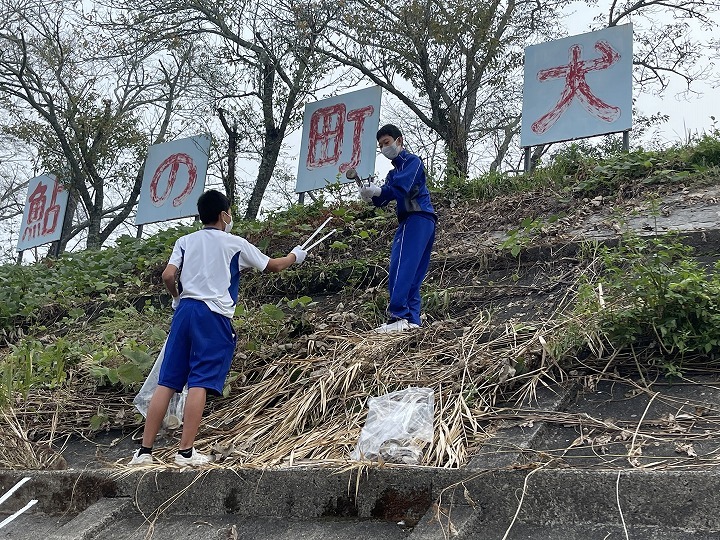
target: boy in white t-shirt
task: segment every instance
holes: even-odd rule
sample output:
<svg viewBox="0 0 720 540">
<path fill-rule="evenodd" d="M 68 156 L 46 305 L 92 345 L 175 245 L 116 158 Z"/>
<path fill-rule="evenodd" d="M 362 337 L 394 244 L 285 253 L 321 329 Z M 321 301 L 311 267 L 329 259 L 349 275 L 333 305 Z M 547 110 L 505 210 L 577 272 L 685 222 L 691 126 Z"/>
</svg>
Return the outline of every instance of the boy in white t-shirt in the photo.
<svg viewBox="0 0 720 540">
<path fill-rule="evenodd" d="M 180 465 L 199 466 L 210 462 L 209 457 L 196 451 L 193 446 L 205 406 L 207 393 L 221 394 L 233 357 L 236 339 L 231 323 L 238 297 L 240 272 L 248 267 L 269 272 L 280 272 L 295 263 L 302 263 L 307 253 L 298 245 L 286 257 L 270 258 L 245 239 L 229 234 L 233 224 L 228 197 L 218 191 L 209 190 L 198 198 L 197 206 L 203 229 L 179 238 L 176 242 L 168 264 L 162 275 L 164 285 L 173 297 L 174 314 L 159 375 L 158 385 L 149 404 L 141 447 L 133 455 L 130 465 L 152 464 L 152 447 L 172 397 L 187 384 L 188 390 L 184 411 L 181 439 L 175 462 Z"/>
</svg>

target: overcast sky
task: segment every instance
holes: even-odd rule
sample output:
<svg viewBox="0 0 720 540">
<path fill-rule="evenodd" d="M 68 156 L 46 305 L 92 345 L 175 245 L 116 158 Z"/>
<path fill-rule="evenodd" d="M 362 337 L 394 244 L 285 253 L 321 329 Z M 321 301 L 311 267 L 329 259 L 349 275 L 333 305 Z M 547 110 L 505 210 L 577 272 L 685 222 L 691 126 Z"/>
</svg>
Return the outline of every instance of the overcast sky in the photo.
<svg viewBox="0 0 720 540">
<path fill-rule="evenodd" d="M 660 112 L 670 116 L 668 122 L 656 130 L 660 141 L 667 143 L 686 141 L 688 132 L 694 135 L 709 131 L 713 125 L 710 115 L 714 116 L 720 120 L 720 108 L 717 104 L 718 87 L 702 81 L 693 81 L 691 94 L 686 92 L 687 87 L 680 77 L 672 77 L 670 85 L 661 97 L 646 93 L 633 92 L 633 96 L 637 98 L 636 109 L 646 116 Z M 598 7 L 588 7 L 586 3 L 578 1 L 571 5 L 566 11 L 573 28 L 585 29 L 574 33 L 582 33 L 590 31 L 593 17 L 599 13 Z M 711 34 L 701 28 L 697 21 L 690 20 L 690 34 L 693 39 L 707 41 L 711 39 Z M 710 74 L 717 82 L 720 77 L 720 67 L 708 64 Z M 720 11 L 715 16 L 716 24 L 720 24 Z M 658 20 L 662 20 L 661 15 L 654 15 Z M 715 126 L 720 128 L 720 122 Z"/>
</svg>

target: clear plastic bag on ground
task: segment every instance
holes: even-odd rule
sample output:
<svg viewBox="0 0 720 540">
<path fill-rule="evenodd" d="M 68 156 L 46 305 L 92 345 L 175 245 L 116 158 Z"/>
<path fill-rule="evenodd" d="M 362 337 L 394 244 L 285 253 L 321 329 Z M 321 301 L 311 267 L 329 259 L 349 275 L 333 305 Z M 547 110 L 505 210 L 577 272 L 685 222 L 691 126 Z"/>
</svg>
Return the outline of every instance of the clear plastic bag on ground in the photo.
<svg viewBox="0 0 720 540">
<path fill-rule="evenodd" d="M 164 357 L 167 340 L 166 340 L 148 376 L 140 390 L 133 400 L 136 409 L 146 418 L 149 404 L 154 392 L 158 385 L 159 373 L 162 362 Z M 181 392 L 177 393 L 172 397 L 165 416 L 163 420 L 163 426 L 168 429 L 178 429 L 182 424 L 183 413 L 188 390 L 186 385 Z"/>
<path fill-rule="evenodd" d="M 355 460 L 364 459 L 374 461 L 381 459 L 387 462 L 419 464 L 422 458 L 423 447 L 433 441 L 434 392 L 431 388 L 411 387 L 406 389 L 369 399 L 367 418 L 356 447 L 351 453 L 350 457 Z"/>
</svg>

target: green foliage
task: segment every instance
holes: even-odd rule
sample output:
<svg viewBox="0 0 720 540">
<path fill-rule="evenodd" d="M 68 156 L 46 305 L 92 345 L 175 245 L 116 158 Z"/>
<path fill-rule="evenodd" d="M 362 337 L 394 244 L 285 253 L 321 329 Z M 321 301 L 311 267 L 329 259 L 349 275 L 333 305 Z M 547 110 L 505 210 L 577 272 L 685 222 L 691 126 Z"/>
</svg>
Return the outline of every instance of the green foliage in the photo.
<svg viewBox="0 0 720 540">
<path fill-rule="evenodd" d="M 285 298 L 274 304 L 267 303 L 251 307 L 243 303 L 238 303 L 235 312 L 235 318 L 233 324 L 237 333 L 241 338 L 240 346 L 250 351 L 258 350 L 264 345 L 281 342 L 287 338 L 291 333 L 299 331 L 307 324 L 306 317 L 306 310 L 315 304 L 312 298 L 307 295 L 292 299 Z"/>
<path fill-rule="evenodd" d="M 441 320 L 445 318 L 449 315 L 453 297 L 453 288 L 439 288 L 428 285 L 427 284 L 421 292 L 422 306 L 423 313 L 430 319 Z"/>
<path fill-rule="evenodd" d="M 164 231 L 145 241 L 125 236 L 118 239 L 116 246 L 100 250 L 88 250 L 76 253 L 66 253 L 57 260 L 49 259 L 31 266 L 0 265 L 0 329 L 11 329 L 20 318 L 26 326 L 38 321 L 53 320 L 67 316 L 80 315 L 88 302 L 107 301 L 117 302 L 121 298 L 142 294 L 149 279 L 148 273 L 166 262 L 176 237 L 194 230 L 190 228 L 177 228 Z"/>
<path fill-rule="evenodd" d="M 361 304 L 359 316 L 363 319 L 369 321 L 376 326 L 387 319 L 387 309 L 389 301 L 389 295 L 386 289 L 382 288 L 383 289 L 373 289 L 369 299 Z"/>
<path fill-rule="evenodd" d="M 467 180 L 453 176 L 448 176 L 445 181 L 433 188 L 433 192 L 451 199 L 470 199 L 489 200 L 501 195 L 525 191 L 538 185 L 527 175 L 518 175 L 496 172 L 489 172 L 478 177 Z"/>
<path fill-rule="evenodd" d="M 704 183 L 717 176 L 720 166 L 720 130 L 715 129 L 710 133 L 694 139 L 683 145 L 679 145 L 660 151 L 649 151 L 638 149 L 631 152 L 622 152 L 622 139 L 616 136 L 605 136 L 596 145 L 585 141 L 573 142 L 552 154 L 546 165 L 537 167 L 529 174 L 489 172 L 473 179 L 458 178 L 450 175 L 443 181 L 432 185 L 433 192 L 451 200 L 462 199 L 488 200 L 497 196 L 547 188 L 584 197 L 620 195 L 636 186 L 686 184 L 693 182 Z"/>
<path fill-rule="evenodd" d="M 52 335 L 47 332 L 67 331 L 67 325 L 79 326 L 78 322 L 65 318 L 52 326 L 37 328 L 38 333 L 46 333 L 42 341 L 34 337 L 28 337 L 10 345 L 8 353 L 0 357 L 0 404 L 8 402 L 12 396 L 18 394 L 26 396 L 31 389 L 55 389 L 63 386 L 79 375 L 85 382 L 86 388 L 93 390 L 97 387 L 113 386 L 126 389 L 135 388 L 143 382 L 155 359 L 156 354 L 165 338 L 165 331 L 154 324 L 157 314 L 150 308 L 143 315 L 130 307 L 123 310 L 110 309 L 98 320 L 88 336 L 83 336 L 81 328 L 71 338 Z"/>
<path fill-rule="evenodd" d="M 708 167 L 720 167 L 720 130 L 714 129 L 711 134 L 705 134 L 697 140 L 691 150 L 689 150 L 688 162 L 697 168 Z"/>
<path fill-rule="evenodd" d="M 17 345 L 11 345 L 11 353 L 0 361 L 2 372 L 2 384 L 0 388 L 0 404 L 6 403 L 14 393 L 20 391 L 25 399 L 30 388 L 54 388 L 63 384 L 67 376 L 66 363 L 70 358 L 70 344 L 64 340 L 59 340 L 47 347 L 39 341 L 34 339 L 28 339 Z"/>
<path fill-rule="evenodd" d="M 552 215 L 545 219 L 540 219 L 528 217 L 521 222 L 519 227 L 508 231 L 508 238 L 502 242 L 500 248 L 509 250 L 513 257 L 518 257 L 522 249 L 543 233 L 545 227 L 556 222 L 563 216 L 557 215 Z"/>
<path fill-rule="evenodd" d="M 619 194 L 633 184 L 650 185 L 662 185 L 686 183 L 693 180 L 702 181 L 709 169 L 715 169 L 715 174 L 720 166 L 720 134 L 716 130 L 713 135 L 705 135 L 692 144 L 675 146 L 662 151 L 645 151 L 641 149 L 626 153 L 619 153 L 599 159 L 593 166 L 591 161 L 577 161 L 584 165 L 574 172 L 577 181 L 574 186 L 574 191 L 586 196 Z"/>
<path fill-rule="evenodd" d="M 637 346 L 652 346 L 662 358 L 667 371 L 679 372 L 684 358 L 692 354 L 706 355 L 720 351 L 720 263 L 709 269 L 703 267 L 691 257 L 691 249 L 683 245 L 676 238 L 668 237 L 646 239 L 627 237 L 617 249 L 604 248 L 600 251 L 605 269 L 601 281 L 604 303 L 600 303 L 597 283 L 586 286 L 579 297 L 578 316 L 586 325 L 586 332 L 592 325 L 587 319 L 595 319 L 597 329 L 617 348 Z"/>
</svg>

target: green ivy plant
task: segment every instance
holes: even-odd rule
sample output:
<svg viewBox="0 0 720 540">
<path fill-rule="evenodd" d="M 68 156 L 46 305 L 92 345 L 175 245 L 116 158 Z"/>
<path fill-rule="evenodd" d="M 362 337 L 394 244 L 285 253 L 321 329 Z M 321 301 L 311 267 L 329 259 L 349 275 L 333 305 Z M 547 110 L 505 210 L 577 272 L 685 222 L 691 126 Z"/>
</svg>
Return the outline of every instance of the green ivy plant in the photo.
<svg viewBox="0 0 720 540">
<path fill-rule="evenodd" d="M 580 294 L 576 314 L 584 323 L 587 329 L 594 327 L 617 349 L 648 347 L 656 353 L 667 373 L 680 373 L 685 360 L 692 355 L 708 356 L 720 352 L 720 262 L 709 268 L 702 266 L 692 255 L 692 249 L 682 243 L 678 237 L 671 235 L 649 238 L 626 235 L 617 248 L 603 247 L 599 251 L 604 269 L 601 277 L 595 282 L 587 284 Z M 599 284 L 603 288 L 602 304 L 597 293 Z"/>
</svg>

